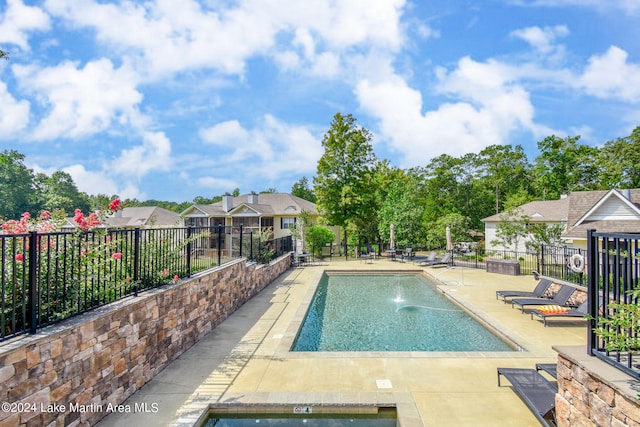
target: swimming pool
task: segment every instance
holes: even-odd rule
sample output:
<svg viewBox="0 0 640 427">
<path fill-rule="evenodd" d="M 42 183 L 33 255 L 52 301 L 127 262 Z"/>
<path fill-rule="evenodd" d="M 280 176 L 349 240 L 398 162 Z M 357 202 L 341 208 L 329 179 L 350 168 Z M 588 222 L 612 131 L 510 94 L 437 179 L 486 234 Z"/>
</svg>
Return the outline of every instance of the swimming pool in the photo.
<svg viewBox="0 0 640 427">
<path fill-rule="evenodd" d="M 490 351 L 495 352 L 517 350 L 440 292 L 435 285 L 420 273 L 348 274 L 337 274 L 325 272 L 319 282 L 313 298 L 290 351 L 324 351 L 328 352 L 351 351 L 414 351 L 437 352 Z"/>
</svg>

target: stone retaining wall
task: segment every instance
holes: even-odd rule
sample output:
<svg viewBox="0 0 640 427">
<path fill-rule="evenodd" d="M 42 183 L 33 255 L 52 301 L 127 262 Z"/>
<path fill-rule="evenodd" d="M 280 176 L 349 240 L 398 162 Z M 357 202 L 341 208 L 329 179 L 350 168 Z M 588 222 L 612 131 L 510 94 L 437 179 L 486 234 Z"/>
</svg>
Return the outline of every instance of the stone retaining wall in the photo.
<svg viewBox="0 0 640 427">
<path fill-rule="evenodd" d="M 591 426 L 596 427 L 640 427 L 640 400 L 636 397 L 640 390 L 640 381 L 635 379 L 616 368 L 594 357 L 588 356 L 585 347 L 553 347 L 558 353 L 557 373 L 558 377 L 558 393 L 555 398 L 557 423 L 559 427 Z"/>
<path fill-rule="evenodd" d="M 25 336 L 0 344 L 0 400 L 3 404 L 0 414 L 0 426 L 93 425 L 110 411 L 129 408 L 118 406 L 139 389 L 172 361 L 212 330 L 245 302 L 264 288 L 290 267 L 291 256 L 283 256 L 267 266 L 247 263 L 243 260 L 237 260 L 178 283 L 142 293 L 137 297 L 130 297 L 56 325 L 39 330 L 36 335 Z"/>
</svg>

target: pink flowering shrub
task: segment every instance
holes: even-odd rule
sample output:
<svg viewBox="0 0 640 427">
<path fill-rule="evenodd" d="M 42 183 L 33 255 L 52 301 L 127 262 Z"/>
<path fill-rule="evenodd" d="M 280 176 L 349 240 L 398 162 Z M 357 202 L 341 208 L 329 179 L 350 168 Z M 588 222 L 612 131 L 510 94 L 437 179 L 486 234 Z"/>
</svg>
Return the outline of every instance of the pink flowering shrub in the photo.
<svg viewBox="0 0 640 427">
<path fill-rule="evenodd" d="M 35 243 L 36 251 L 39 321 L 43 323 L 52 322 L 109 302 L 151 286 L 176 283 L 185 272 L 185 249 L 189 243 L 203 237 L 200 233 L 192 235 L 187 239 L 171 230 L 153 229 L 144 230 L 144 237 L 140 237 L 131 230 L 112 230 L 105 227 L 105 218 L 121 207 L 120 199 L 115 199 L 109 205 L 109 209 L 99 213 L 84 214 L 80 209 L 74 211 L 73 221 L 77 226 L 73 232 L 61 232 L 61 227 L 65 222 L 64 218 L 46 211 L 34 218 L 26 211 L 19 220 L 10 220 L 1 224 L 0 239 L 3 261 L 4 305 L 12 308 L 4 314 L 11 326 L 0 334 L 0 340 L 6 335 L 18 332 L 26 327 L 24 319 L 20 314 L 28 300 L 29 257 L 31 246 Z"/>
</svg>

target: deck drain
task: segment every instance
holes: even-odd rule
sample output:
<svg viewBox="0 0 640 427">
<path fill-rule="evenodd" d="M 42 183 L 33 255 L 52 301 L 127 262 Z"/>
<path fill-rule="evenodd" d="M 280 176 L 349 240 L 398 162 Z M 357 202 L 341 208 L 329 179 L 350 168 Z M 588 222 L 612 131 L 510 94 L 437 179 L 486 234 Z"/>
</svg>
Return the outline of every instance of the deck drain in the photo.
<svg viewBox="0 0 640 427">
<path fill-rule="evenodd" d="M 377 389 L 390 389 L 392 388 L 392 384 L 390 380 L 386 379 L 380 379 L 376 380 Z"/>
</svg>

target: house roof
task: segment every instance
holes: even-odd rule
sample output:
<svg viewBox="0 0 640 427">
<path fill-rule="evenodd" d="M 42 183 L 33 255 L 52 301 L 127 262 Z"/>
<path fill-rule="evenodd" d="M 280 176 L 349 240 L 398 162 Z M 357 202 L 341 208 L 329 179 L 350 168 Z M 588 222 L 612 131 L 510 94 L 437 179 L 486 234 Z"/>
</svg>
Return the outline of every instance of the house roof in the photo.
<svg viewBox="0 0 640 427">
<path fill-rule="evenodd" d="M 564 197 L 558 200 L 540 201 L 530 202 L 520 206 L 523 214 L 529 217 L 531 222 L 563 222 L 567 221 L 567 214 L 569 203 L 569 197 Z M 483 219 L 484 222 L 501 222 L 500 214 L 497 214 Z"/>
<path fill-rule="evenodd" d="M 113 216 L 106 218 L 101 226 L 115 227 L 120 228 L 148 226 L 149 227 L 158 227 L 175 226 L 180 224 L 180 217 L 178 213 L 163 208 L 152 206 L 141 206 L 139 207 L 126 207 L 113 214 Z M 78 225 L 72 217 L 66 217 L 62 229 L 76 228 Z"/>
<path fill-rule="evenodd" d="M 152 206 L 141 206 L 139 207 L 126 207 L 118 211 L 112 216 L 108 218 L 104 221 L 106 225 L 114 227 L 162 226 L 174 226 L 180 223 L 180 218 L 178 213 L 163 208 Z"/>
<path fill-rule="evenodd" d="M 257 195 L 253 195 L 247 194 L 232 198 L 229 209 L 225 211 L 223 205 L 222 201 L 206 205 L 199 204 L 193 205 L 180 214 L 182 216 L 203 216 L 212 217 L 221 216 L 249 214 L 261 216 L 298 216 L 304 210 L 312 214 L 317 214 L 315 204 L 306 200 L 287 193 L 262 193 Z M 257 203 L 250 203 L 249 201 L 251 196 L 257 197 Z"/>
<path fill-rule="evenodd" d="M 567 228 L 563 237 L 578 239 L 586 239 L 588 229 L 594 229 L 600 232 L 616 233 L 621 232 L 640 232 L 640 189 L 627 190 L 629 198 L 623 192 L 616 190 L 593 191 L 577 192 L 571 193 L 571 201 L 569 206 Z"/>
</svg>

